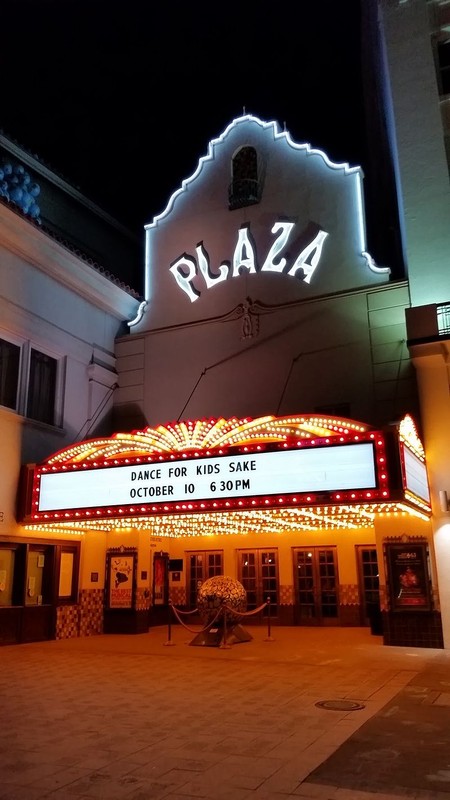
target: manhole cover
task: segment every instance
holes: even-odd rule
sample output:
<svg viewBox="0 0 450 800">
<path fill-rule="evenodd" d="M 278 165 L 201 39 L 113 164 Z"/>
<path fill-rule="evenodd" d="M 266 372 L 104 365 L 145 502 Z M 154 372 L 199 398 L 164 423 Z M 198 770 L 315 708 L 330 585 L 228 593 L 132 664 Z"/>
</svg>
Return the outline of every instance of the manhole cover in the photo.
<svg viewBox="0 0 450 800">
<path fill-rule="evenodd" d="M 364 709 L 365 707 L 363 704 L 356 702 L 344 700 L 327 700 L 323 701 L 316 702 L 316 707 L 332 710 L 347 711 L 352 711 Z"/>
</svg>

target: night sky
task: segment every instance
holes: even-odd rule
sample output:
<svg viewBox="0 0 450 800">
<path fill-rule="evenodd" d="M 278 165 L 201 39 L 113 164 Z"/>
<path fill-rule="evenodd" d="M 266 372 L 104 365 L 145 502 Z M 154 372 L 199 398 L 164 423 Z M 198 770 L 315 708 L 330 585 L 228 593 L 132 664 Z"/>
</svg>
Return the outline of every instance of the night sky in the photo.
<svg viewBox="0 0 450 800">
<path fill-rule="evenodd" d="M 164 208 L 172 192 L 193 172 L 210 139 L 217 137 L 234 118 L 245 112 L 285 125 L 294 139 L 325 150 L 332 160 L 364 165 L 366 157 L 360 66 L 360 0 L 272 3 L 229 0 L 215 4 L 201 0 L 158 3 L 142 0 L 2 0 L 0 17 L 2 26 L 0 128 L 7 135 L 136 232 L 143 235 L 143 226 Z"/>
</svg>

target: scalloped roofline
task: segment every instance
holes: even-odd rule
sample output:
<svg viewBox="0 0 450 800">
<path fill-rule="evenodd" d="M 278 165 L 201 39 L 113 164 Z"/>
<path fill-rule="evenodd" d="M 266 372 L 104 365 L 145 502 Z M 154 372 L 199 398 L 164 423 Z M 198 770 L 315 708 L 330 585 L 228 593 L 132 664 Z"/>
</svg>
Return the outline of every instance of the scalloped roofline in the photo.
<svg viewBox="0 0 450 800">
<path fill-rule="evenodd" d="M 197 178 L 206 162 L 212 160 L 215 147 L 223 142 L 233 128 L 240 124 L 247 122 L 255 123 L 264 129 L 273 128 L 274 141 L 283 138 L 294 150 L 305 151 L 308 156 L 319 156 L 329 168 L 342 171 L 346 174 L 362 173 L 361 166 L 350 166 L 348 162 L 337 163 L 330 160 L 325 152 L 317 148 L 312 148 L 309 143 L 298 143 L 293 140 L 289 132 L 281 129 L 278 122 L 274 120 L 265 122 L 258 117 L 250 114 L 246 114 L 234 119 L 217 138 L 210 140 L 206 154 L 200 158 L 197 167 L 190 177 L 183 180 L 180 187 L 171 196 L 164 210 L 153 218 L 152 222 L 144 225 L 145 231 L 154 227 L 172 210 L 176 198 Z"/>
</svg>

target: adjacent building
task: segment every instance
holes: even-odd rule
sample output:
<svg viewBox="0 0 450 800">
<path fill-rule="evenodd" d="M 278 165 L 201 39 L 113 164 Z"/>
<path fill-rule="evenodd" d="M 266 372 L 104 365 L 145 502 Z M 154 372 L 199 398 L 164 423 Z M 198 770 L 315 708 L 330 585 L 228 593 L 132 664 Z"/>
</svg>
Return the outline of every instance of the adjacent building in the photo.
<svg viewBox="0 0 450 800">
<path fill-rule="evenodd" d="M 58 636 L 57 606 L 54 597 L 54 580 L 62 562 L 69 556 L 80 569 L 81 538 L 68 534 L 38 534 L 23 529 L 17 522 L 17 498 L 21 465 L 42 461 L 56 451 L 84 437 L 111 432 L 112 400 L 117 381 L 115 339 L 138 312 L 141 295 L 113 275 L 126 265 L 136 265 L 140 258 L 140 247 L 131 234 L 16 143 L 4 136 L 0 138 L 0 427 L 1 454 L 0 509 L 0 642 L 15 642 Z"/>
<path fill-rule="evenodd" d="M 385 67 L 383 72 L 390 129 L 391 152 L 394 163 L 405 260 L 412 306 L 406 313 L 408 350 L 416 371 L 421 411 L 421 428 L 426 451 L 433 510 L 432 520 L 441 608 L 444 620 L 450 620 L 449 555 L 450 440 L 449 435 L 450 407 L 448 362 L 450 329 L 450 273 L 449 268 L 450 234 L 448 222 L 450 215 L 449 169 L 450 97 L 449 70 L 450 37 L 450 4 L 440 1 L 409 0 L 409 2 L 384 2 L 380 4 L 377 30 Z M 450 626 L 444 622 L 445 647 L 450 645 Z"/>
</svg>

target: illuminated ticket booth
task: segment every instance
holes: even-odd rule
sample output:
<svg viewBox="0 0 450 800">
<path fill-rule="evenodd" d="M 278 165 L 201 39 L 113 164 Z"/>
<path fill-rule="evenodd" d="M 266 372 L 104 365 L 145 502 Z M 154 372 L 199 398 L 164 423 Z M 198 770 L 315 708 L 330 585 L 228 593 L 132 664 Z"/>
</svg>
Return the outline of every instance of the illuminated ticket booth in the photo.
<svg viewBox="0 0 450 800">
<path fill-rule="evenodd" d="M 81 619 L 95 603 L 102 602 L 102 632 L 143 632 L 165 621 L 169 602 L 183 609 L 195 608 L 197 590 L 204 580 L 219 574 L 237 578 L 246 590 L 248 611 L 269 599 L 275 625 L 367 625 L 375 603 L 381 612 L 384 643 L 443 646 L 434 576 L 428 487 L 424 452 L 410 417 L 382 432 L 353 420 L 306 416 L 218 419 L 183 422 L 81 442 L 28 469 L 23 521 L 26 528 L 54 533 L 71 531 L 83 537 L 78 611 Z M 57 636 L 64 636 L 64 609 L 58 611 Z M 406 587 L 404 573 L 409 564 L 417 582 Z"/>
</svg>

